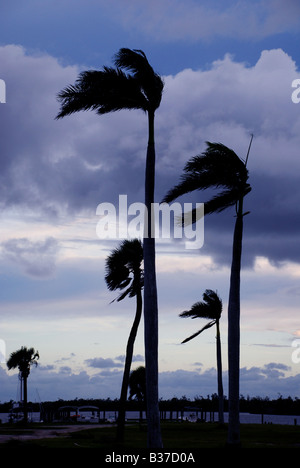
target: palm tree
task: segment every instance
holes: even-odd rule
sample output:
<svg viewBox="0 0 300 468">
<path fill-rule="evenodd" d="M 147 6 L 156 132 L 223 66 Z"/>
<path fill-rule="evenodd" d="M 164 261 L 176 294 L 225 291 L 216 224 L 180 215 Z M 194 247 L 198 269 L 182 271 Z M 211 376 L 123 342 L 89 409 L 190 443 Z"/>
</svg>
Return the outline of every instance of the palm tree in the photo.
<svg viewBox="0 0 300 468">
<path fill-rule="evenodd" d="M 134 370 L 130 373 L 130 378 L 129 383 L 130 389 L 130 393 L 129 400 L 135 399 L 139 402 L 140 406 L 140 423 L 142 422 L 143 416 L 143 409 L 144 403 L 146 399 L 146 372 L 144 366 L 140 366 Z"/>
<path fill-rule="evenodd" d="M 145 401 L 146 395 L 146 377 L 145 368 L 144 366 L 140 366 L 134 370 L 130 373 L 130 378 L 129 382 L 130 390 L 130 398 L 131 400 L 134 396 L 139 402 L 141 402 Z"/>
<path fill-rule="evenodd" d="M 30 367 L 33 365 L 37 366 L 37 361 L 39 358 L 39 353 L 32 348 L 21 347 L 21 349 L 11 353 L 10 357 L 7 362 L 7 366 L 9 370 L 17 368 L 19 369 L 19 375 L 20 379 L 23 384 L 23 395 L 24 417 L 24 421 L 26 424 L 28 419 L 27 398 L 27 380 L 30 373 Z"/>
<path fill-rule="evenodd" d="M 146 158 L 145 185 L 145 204 L 147 212 L 143 244 L 144 254 L 144 314 L 145 354 L 147 379 L 148 409 L 148 447 L 162 447 L 160 426 L 158 396 L 158 316 L 157 293 L 155 262 L 155 240 L 151 232 L 151 228 L 154 221 L 152 214 L 152 206 L 154 202 L 155 168 L 155 151 L 154 124 L 155 112 L 160 104 L 164 85 L 161 78 L 150 65 L 144 52 L 140 50 L 133 50 L 122 47 L 116 55 L 114 61 L 116 68 L 104 67 L 102 71 L 86 71 L 80 74 L 75 84 L 68 87 L 59 93 L 58 98 L 61 103 L 61 109 L 56 118 L 60 118 L 78 111 L 87 110 L 94 110 L 100 115 L 123 109 L 139 109 L 148 114 L 148 142 Z"/>
<path fill-rule="evenodd" d="M 246 167 L 252 139 L 251 139 L 247 156 L 245 161 L 241 160 L 234 151 L 219 143 L 213 143 L 207 142 L 207 149 L 200 155 L 194 157 L 186 164 L 181 182 L 167 193 L 163 201 L 169 202 L 182 195 L 197 190 L 204 190 L 210 188 L 222 188 L 220 192 L 205 203 L 204 211 L 205 215 L 216 212 L 220 212 L 235 205 L 236 218 L 233 241 L 228 310 L 228 357 L 229 379 L 229 413 L 228 444 L 237 446 L 240 442 L 239 411 L 239 379 L 240 357 L 240 279 L 243 227 L 243 216 L 248 213 L 243 213 L 243 199 L 252 189 L 248 183 L 248 171 Z M 193 220 L 197 220 L 197 212 L 193 209 Z"/>
<path fill-rule="evenodd" d="M 117 442 L 123 441 L 124 435 L 125 415 L 125 411 L 129 382 L 130 370 L 132 362 L 134 346 L 135 341 L 142 313 L 142 302 L 143 272 L 141 267 L 143 260 L 143 248 L 140 240 L 136 239 L 132 240 L 125 240 L 121 243 L 120 247 L 116 249 L 110 254 L 106 260 L 106 272 L 105 279 L 109 290 L 113 291 L 118 289 L 123 291 L 117 299 L 119 302 L 127 296 L 132 297 L 136 297 L 136 312 L 133 324 L 128 338 L 120 399 L 117 432 Z"/>
<path fill-rule="evenodd" d="M 179 316 L 184 318 L 189 317 L 194 318 L 205 318 L 211 320 L 204 327 L 186 339 L 181 343 L 186 343 L 197 336 L 205 330 L 215 325 L 216 325 L 216 338 L 217 360 L 218 387 L 219 409 L 219 420 L 220 424 L 224 424 L 223 401 L 223 394 L 222 371 L 221 346 L 220 331 L 220 326 L 219 322 L 221 317 L 222 309 L 222 302 L 217 293 L 208 289 L 203 293 L 203 302 L 198 302 L 192 305 L 190 310 L 182 312 Z"/>
</svg>

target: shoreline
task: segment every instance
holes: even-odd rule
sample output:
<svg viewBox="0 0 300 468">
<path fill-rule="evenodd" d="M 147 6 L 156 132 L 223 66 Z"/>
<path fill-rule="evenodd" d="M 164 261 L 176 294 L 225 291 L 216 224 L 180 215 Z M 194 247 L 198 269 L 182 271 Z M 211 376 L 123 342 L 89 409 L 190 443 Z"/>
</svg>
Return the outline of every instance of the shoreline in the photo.
<svg viewBox="0 0 300 468">
<path fill-rule="evenodd" d="M 7 426 L 7 430 L 8 434 L 2 433 L 2 431 L 4 428 L 0 426 L 0 444 L 5 443 L 12 441 L 27 441 L 41 439 L 61 437 L 68 437 L 70 433 L 83 430 L 104 428 L 105 427 L 112 427 L 111 424 L 75 424 L 71 425 L 55 426 L 52 427 L 48 425 L 44 427 L 32 428 L 31 427 L 25 428 Z M 14 430 L 17 433 L 13 434 Z"/>
</svg>

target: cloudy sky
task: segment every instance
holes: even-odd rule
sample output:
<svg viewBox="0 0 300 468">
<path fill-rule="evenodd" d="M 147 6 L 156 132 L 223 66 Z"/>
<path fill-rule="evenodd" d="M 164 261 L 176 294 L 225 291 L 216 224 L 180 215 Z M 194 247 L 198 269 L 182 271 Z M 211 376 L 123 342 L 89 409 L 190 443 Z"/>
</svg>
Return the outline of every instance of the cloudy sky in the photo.
<svg viewBox="0 0 300 468">
<path fill-rule="evenodd" d="M 120 241 L 97 236 L 97 205 L 111 202 L 118 210 L 119 194 L 127 195 L 129 204 L 143 201 L 147 119 L 141 111 L 121 112 L 100 117 L 91 112 L 77 114 L 61 120 L 54 120 L 60 108 L 56 96 L 61 89 L 74 82 L 81 71 L 111 65 L 114 54 L 122 47 L 142 49 L 165 83 L 163 98 L 156 116 L 156 140 L 157 156 L 156 197 L 157 203 L 177 183 L 187 159 L 205 150 L 207 141 L 224 143 L 245 159 L 252 132 L 254 136 L 248 163 L 252 191 L 245 200 L 245 209 L 251 212 L 245 219 L 241 300 L 241 394 L 253 396 L 299 396 L 300 372 L 298 349 L 300 342 L 299 298 L 300 260 L 300 157 L 300 94 L 292 83 L 299 79 L 300 6 L 298 0 L 215 1 L 179 0 L 153 1 L 121 0 L 15 0 L 8 2 L 0 0 L 0 78 L 6 83 L 6 103 L 0 103 L 0 218 L 0 340 L 6 356 L 23 346 L 33 347 L 40 352 L 40 364 L 30 375 L 29 396 L 32 400 L 82 397 L 103 398 L 119 396 L 126 343 L 135 310 L 134 299 L 111 303 L 117 295 L 108 291 L 104 279 L 106 256 Z M 188 250 L 183 242 L 157 239 L 157 272 L 160 326 L 159 337 L 160 395 L 164 398 L 213 394 L 216 390 L 215 329 L 208 330 L 197 339 L 181 346 L 182 340 L 203 326 L 206 322 L 178 318 L 179 314 L 201 298 L 205 288 L 217 290 L 223 301 L 221 327 L 225 394 L 227 395 L 227 308 L 234 211 L 229 210 L 221 215 L 212 215 L 205 220 L 203 248 Z M 18 373 L 7 370 L 4 361 L 0 366 L 0 402 L 18 398 Z M 143 327 L 141 323 L 136 343 L 133 367 L 144 364 Z M 205 193 L 197 193 L 189 201 L 205 203 Z"/>
</svg>

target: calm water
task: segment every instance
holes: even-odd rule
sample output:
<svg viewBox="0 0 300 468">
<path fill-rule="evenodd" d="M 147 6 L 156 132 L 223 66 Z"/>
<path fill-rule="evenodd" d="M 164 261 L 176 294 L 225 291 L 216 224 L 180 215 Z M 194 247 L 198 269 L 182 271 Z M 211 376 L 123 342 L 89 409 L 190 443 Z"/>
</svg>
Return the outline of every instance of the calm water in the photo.
<svg viewBox="0 0 300 468">
<path fill-rule="evenodd" d="M 300 415 L 296 416 L 290 415 L 263 415 L 263 423 L 270 424 L 293 425 L 295 424 L 300 425 Z M 240 422 L 250 424 L 262 424 L 262 415 L 258 414 L 240 413 Z M 98 423 L 98 418 L 91 412 L 88 411 L 80 413 L 82 417 L 77 420 L 79 421 L 93 422 Z M 196 420 L 196 414 L 192 412 L 184 412 L 183 417 L 184 421 L 186 419 L 192 422 Z M 105 418 L 110 422 L 115 422 L 116 412 L 106 411 L 105 414 Z M 128 420 L 133 419 L 139 419 L 139 412 L 127 412 L 126 417 Z M 0 413 L 0 418 L 3 424 L 4 423 L 9 421 L 9 413 Z M 35 411 L 32 415 L 32 421 L 36 422 L 40 422 L 40 413 Z M 206 421 L 210 421 L 210 415 L 214 421 L 218 421 L 218 415 L 216 412 L 212 416 L 208 412 L 206 416 Z M 228 422 L 228 413 L 224 413 L 224 418 L 225 422 Z M 166 419 L 169 419 L 169 412 L 166 412 Z M 173 420 L 177 414 L 173 411 Z M 100 416 L 102 419 L 103 413 L 101 410 Z M 145 414 L 143 416 L 145 419 Z"/>
</svg>

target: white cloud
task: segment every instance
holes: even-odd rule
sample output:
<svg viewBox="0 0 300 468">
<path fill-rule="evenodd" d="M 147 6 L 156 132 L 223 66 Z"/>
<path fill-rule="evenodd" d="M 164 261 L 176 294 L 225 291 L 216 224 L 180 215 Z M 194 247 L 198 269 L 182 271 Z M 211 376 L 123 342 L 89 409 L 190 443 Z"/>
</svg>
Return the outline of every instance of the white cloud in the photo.
<svg viewBox="0 0 300 468">
<path fill-rule="evenodd" d="M 254 133 L 253 149 L 249 162 L 250 169 L 276 174 L 283 171 L 290 174 L 290 166 L 298 163 L 297 150 L 299 143 L 299 109 L 291 101 L 293 79 L 299 75 L 294 61 L 282 49 L 263 51 L 255 66 L 249 67 L 245 64 L 236 62 L 228 54 L 224 59 L 214 62 L 210 70 L 185 70 L 175 76 L 165 78 L 165 94 L 158 115 L 158 141 L 163 145 L 163 138 L 169 145 L 166 149 L 169 164 L 171 154 L 173 161 L 183 161 L 203 149 L 203 140 L 220 141 L 235 150 L 241 157 L 245 157 L 250 138 L 250 133 Z M 179 134 L 174 142 L 172 137 L 178 130 Z M 160 139 L 159 129 L 161 124 L 163 132 Z M 165 115 L 170 115 L 169 121 L 165 120 Z M 288 154 L 285 147 L 289 148 Z"/>
</svg>

